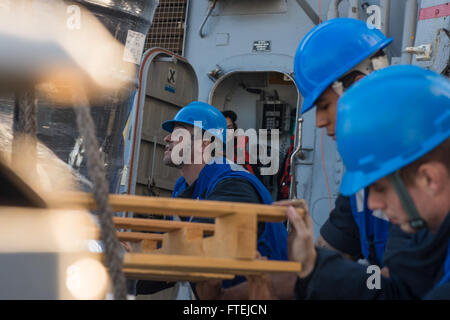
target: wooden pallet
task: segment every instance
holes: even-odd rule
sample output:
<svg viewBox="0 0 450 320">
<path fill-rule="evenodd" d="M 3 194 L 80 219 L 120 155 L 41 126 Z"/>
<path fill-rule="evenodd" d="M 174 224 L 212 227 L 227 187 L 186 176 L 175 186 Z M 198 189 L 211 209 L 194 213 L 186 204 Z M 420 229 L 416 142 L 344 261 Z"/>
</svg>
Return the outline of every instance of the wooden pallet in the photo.
<svg viewBox="0 0 450 320">
<path fill-rule="evenodd" d="M 137 196 L 121 195 L 110 195 L 110 204 L 115 212 L 129 211 L 141 214 L 154 214 L 170 216 L 214 218 L 214 224 L 150 219 L 124 218 L 114 217 L 114 223 L 119 230 L 118 234 L 119 240 L 139 243 L 142 253 L 126 253 L 124 259 L 124 270 L 127 276 L 131 278 L 162 280 L 168 281 L 183 280 L 198 281 L 208 279 L 228 279 L 237 275 L 253 275 L 265 272 L 299 272 L 302 266 L 297 262 L 257 260 L 257 222 L 280 222 L 285 220 L 287 208 L 283 207 L 241 203 Z M 79 208 L 96 209 L 96 204 L 91 194 L 79 193 L 65 193 L 46 197 L 50 206 L 57 208 Z M 298 214 L 303 214 L 303 210 L 297 208 Z"/>
</svg>

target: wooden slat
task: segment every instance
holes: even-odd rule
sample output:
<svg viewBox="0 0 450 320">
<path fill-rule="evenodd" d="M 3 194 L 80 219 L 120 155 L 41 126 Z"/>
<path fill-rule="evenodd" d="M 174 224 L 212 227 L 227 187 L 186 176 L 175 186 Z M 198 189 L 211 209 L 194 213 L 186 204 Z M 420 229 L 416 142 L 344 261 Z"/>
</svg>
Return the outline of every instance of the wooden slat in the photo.
<svg viewBox="0 0 450 320">
<path fill-rule="evenodd" d="M 162 242 L 164 235 L 162 234 L 153 233 L 133 232 L 121 232 L 117 231 L 117 236 L 120 241 L 139 242 L 139 241 L 148 240 L 159 242 Z M 87 236 L 84 238 L 89 238 L 97 240 L 101 240 L 101 233 L 100 229 L 96 228 L 95 231 L 90 231 L 89 233 L 85 232 Z"/>
<path fill-rule="evenodd" d="M 253 259 L 256 257 L 257 247 L 257 220 L 255 215 L 230 215 L 223 217 L 216 218 L 216 230 L 214 238 L 215 239 L 214 243 L 210 249 L 211 251 L 207 252 L 209 256 L 212 256 L 224 258 Z"/>
<path fill-rule="evenodd" d="M 118 212 L 127 211 L 144 214 L 177 215 L 187 217 L 193 216 L 215 218 L 233 213 L 257 215 L 259 221 L 278 222 L 286 220 L 286 207 L 262 205 L 257 204 L 239 203 L 215 201 L 165 198 L 161 197 L 150 197 L 112 194 L 110 197 L 110 203 L 114 211 Z M 48 194 L 49 204 L 53 206 L 62 208 L 75 207 L 84 207 L 90 209 L 96 209 L 96 204 L 91 194 L 81 193 L 71 193 L 57 194 Z M 297 209 L 299 214 L 303 214 L 303 209 Z"/>
<path fill-rule="evenodd" d="M 201 223 L 185 222 L 173 221 L 154 219 L 123 218 L 116 217 L 112 218 L 116 227 L 117 228 L 129 229 L 139 231 L 164 232 L 169 232 L 181 229 L 182 228 L 191 228 L 202 229 L 206 235 L 210 235 L 214 233 L 214 224 Z"/>
<path fill-rule="evenodd" d="M 245 275 L 254 274 L 258 274 L 262 272 L 301 272 L 301 264 L 296 262 L 284 261 L 258 260 L 243 260 L 224 258 L 198 257 L 173 255 L 151 254 L 127 253 L 124 257 L 124 268 L 153 269 L 171 270 L 176 271 L 210 273 L 221 273 Z"/>
<path fill-rule="evenodd" d="M 135 242 L 145 240 L 153 240 L 158 242 L 162 242 L 163 238 L 162 234 L 147 233 L 129 232 L 117 232 L 118 239 L 121 241 L 126 241 Z"/>
<path fill-rule="evenodd" d="M 209 280 L 232 280 L 235 276 L 231 274 L 206 273 L 192 272 L 188 273 L 184 272 L 173 271 L 163 270 L 136 269 L 130 268 L 123 268 L 125 275 L 128 279 L 143 280 L 150 280 L 165 281 L 169 282 L 174 281 L 188 281 L 195 282 Z"/>
<path fill-rule="evenodd" d="M 97 228 L 94 221 L 86 211 L 49 210 L 45 209 L 25 207 L 10 207 L 0 206 L 0 252 L 50 252 L 79 250 L 79 242 L 85 240 L 91 239 L 96 237 L 98 233 Z"/>
<path fill-rule="evenodd" d="M 203 233 L 201 229 L 193 229 L 186 228 L 179 230 L 165 234 L 161 251 L 163 254 L 176 255 L 203 256 L 208 256 L 208 252 L 204 251 L 204 242 Z"/>
</svg>

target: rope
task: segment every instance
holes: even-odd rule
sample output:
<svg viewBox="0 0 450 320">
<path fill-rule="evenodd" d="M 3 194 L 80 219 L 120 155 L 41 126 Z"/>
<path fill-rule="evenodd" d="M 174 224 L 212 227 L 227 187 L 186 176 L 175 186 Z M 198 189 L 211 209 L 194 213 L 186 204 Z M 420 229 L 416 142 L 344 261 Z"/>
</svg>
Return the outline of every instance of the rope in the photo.
<svg viewBox="0 0 450 320">
<path fill-rule="evenodd" d="M 13 128 L 14 134 L 28 134 L 32 136 L 36 136 L 37 131 L 36 116 L 36 105 L 35 94 L 34 89 L 28 89 L 23 90 L 16 91 L 15 103 Z"/>
<path fill-rule="evenodd" d="M 123 265 L 121 254 L 121 245 L 117 237 L 115 228 L 112 217 L 112 210 L 109 201 L 109 189 L 107 181 L 105 168 L 99 152 L 99 147 L 95 132 L 95 126 L 90 113 L 89 103 L 83 89 L 79 88 L 78 90 L 74 90 L 72 94 L 72 100 L 75 108 L 77 124 L 86 150 L 87 158 L 87 167 L 89 176 L 92 180 L 94 185 L 94 197 L 98 205 L 98 211 L 101 230 L 101 236 L 105 246 L 106 263 L 114 288 L 114 299 L 119 300 L 125 300 L 127 295 L 126 282 L 122 269 Z"/>
<path fill-rule="evenodd" d="M 16 91 L 15 96 L 15 103 L 13 119 L 13 130 L 12 153 L 12 164 L 21 166 L 21 169 L 28 173 L 29 177 L 33 179 L 37 173 L 36 169 L 37 151 L 37 143 L 36 136 L 37 132 L 36 109 L 35 91 L 33 87 L 29 87 Z"/>
</svg>

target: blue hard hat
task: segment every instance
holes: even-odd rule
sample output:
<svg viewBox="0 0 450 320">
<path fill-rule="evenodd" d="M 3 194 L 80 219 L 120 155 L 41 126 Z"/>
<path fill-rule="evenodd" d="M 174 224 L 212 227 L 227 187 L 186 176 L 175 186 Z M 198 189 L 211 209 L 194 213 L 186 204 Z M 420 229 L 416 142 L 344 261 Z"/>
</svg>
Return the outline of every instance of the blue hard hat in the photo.
<svg viewBox="0 0 450 320">
<path fill-rule="evenodd" d="M 337 146 L 346 168 L 340 189 L 342 195 L 350 195 L 382 178 L 391 174 L 418 159 L 445 141 L 450 135 L 450 81 L 446 78 L 431 71 L 409 65 L 389 67 L 375 72 L 356 83 L 342 96 L 338 103 L 337 120 L 336 128 Z"/>
<path fill-rule="evenodd" d="M 195 121 L 201 121 L 201 129 L 211 133 L 213 135 L 225 143 L 226 141 L 226 135 L 227 123 L 226 119 L 218 109 L 206 103 L 194 101 L 184 107 L 176 114 L 172 120 L 165 121 L 162 125 L 163 129 L 171 133 L 174 129 L 175 124 L 180 123 L 189 124 L 187 125 L 195 126 Z"/>
<path fill-rule="evenodd" d="M 314 28 L 304 37 L 299 46 L 296 53 L 294 63 L 294 72 L 296 84 L 304 98 L 304 102 L 301 111 L 302 114 L 311 109 L 319 97 L 330 85 L 343 76 L 352 69 L 377 52 L 390 44 L 394 39 L 385 37 L 383 33 L 377 29 L 369 29 L 366 22 L 350 18 L 336 18 L 320 24 Z"/>
</svg>

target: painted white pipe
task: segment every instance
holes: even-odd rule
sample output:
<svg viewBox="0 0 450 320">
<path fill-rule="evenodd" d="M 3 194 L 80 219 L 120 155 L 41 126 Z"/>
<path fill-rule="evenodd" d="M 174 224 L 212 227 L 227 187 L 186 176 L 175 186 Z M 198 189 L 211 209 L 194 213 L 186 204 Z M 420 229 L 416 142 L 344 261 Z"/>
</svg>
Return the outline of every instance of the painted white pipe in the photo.
<svg viewBox="0 0 450 320">
<path fill-rule="evenodd" d="M 360 19 L 359 2 L 358 0 L 349 0 L 349 6 L 348 17 L 351 18 Z"/>
<path fill-rule="evenodd" d="M 390 12 L 391 0 L 380 0 L 381 12 L 381 18 L 382 16 L 381 23 L 381 31 L 387 36 L 389 36 L 390 26 Z"/>
<path fill-rule="evenodd" d="M 328 20 L 340 17 L 339 16 L 339 4 L 343 1 L 341 0 L 332 0 L 329 5 L 329 7 L 327 15 L 327 20 Z"/>
<path fill-rule="evenodd" d="M 414 45 L 416 33 L 417 16 L 418 8 L 418 0 L 407 0 L 405 11 L 405 16 L 403 32 L 402 47 L 401 64 L 411 64 L 412 60 L 412 54 L 405 51 L 407 47 L 413 47 Z"/>
</svg>

